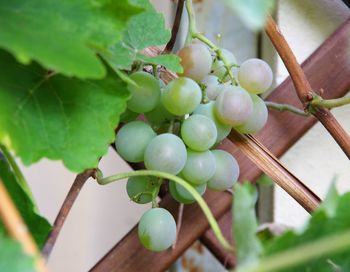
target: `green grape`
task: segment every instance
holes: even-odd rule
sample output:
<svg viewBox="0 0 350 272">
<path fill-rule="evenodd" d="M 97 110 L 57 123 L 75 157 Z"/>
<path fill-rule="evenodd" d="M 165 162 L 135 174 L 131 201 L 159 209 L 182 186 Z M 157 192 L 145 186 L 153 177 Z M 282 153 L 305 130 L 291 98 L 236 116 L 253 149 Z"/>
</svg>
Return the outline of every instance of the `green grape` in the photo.
<svg viewBox="0 0 350 272">
<path fill-rule="evenodd" d="M 242 88 L 238 86 L 233 86 L 229 85 L 225 86 L 224 90 L 220 93 L 215 102 L 215 113 L 218 119 L 223 123 L 233 126 L 237 126 L 241 124 L 249 118 L 253 111 L 253 105 L 252 100 L 248 92 Z"/>
<path fill-rule="evenodd" d="M 223 80 L 225 82 L 229 80 L 229 77 L 225 75 L 227 71 L 222 60 L 215 59 L 211 68 L 211 73 L 218 77 L 218 78 Z M 229 65 L 233 66 L 231 65 L 237 64 L 237 62 L 236 58 L 233 54 L 233 53 L 226 49 L 221 49 L 223 55 L 227 60 Z M 233 73 L 234 75 L 235 73 L 236 67 L 232 67 L 231 70 Z"/>
<path fill-rule="evenodd" d="M 132 111 L 137 113 L 141 113 L 148 112 L 155 108 L 160 98 L 160 85 L 157 79 L 150 74 L 142 71 L 132 73 L 130 77 L 138 86 L 133 85 L 128 83 L 127 87 L 131 94 L 131 98 L 128 102 L 127 107 Z"/>
<path fill-rule="evenodd" d="M 195 200 L 193 197 L 185 188 L 178 184 L 172 181 L 170 181 L 169 184 L 169 191 L 171 195 L 177 202 L 185 204 L 190 204 L 195 202 Z M 205 193 L 207 185 L 205 184 L 197 185 L 193 185 L 189 183 L 200 195 L 203 195 Z"/>
<path fill-rule="evenodd" d="M 146 149 L 144 158 L 144 162 L 147 169 L 161 171 L 176 175 L 182 170 L 186 162 L 187 156 L 186 148 L 184 144 L 180 138 L 175 135 L 168 133 L 159 135 L 150 141 Z"/>
<path fill-rule="evenodd" d="M 148 121 L 153 124 L 158 126 L 163 124 L 172 120 L 175 116 L 168 111 L 166 109 L 160 101 L 155 108 L 152 111 L 145 113 L 145 115 Z"/>
<path fill-rule="evenodd" d="M 152 208 L 144 213 L 139 222 L 138 227 L 138 234 L 140 241 L 144 247 L 150 250 L 155 252 L 159 252 L 165 250 L 171 246 L 175 242 L 176 238 L 176 223 L 173 217 L 166 209 L 160 208 Z"/>
<path fill-rule="evenodd" d="M 222 90 L 223 90 L 224 86 L 224 85 L 219 83 L 219 78 L 213 75 L 208 75 L 200 82 L 206 86 L 205 88 L 206 94 L 209 99 L 214 101 Z"/>
<path fill-rule="evenodd" d="M 210 53 L 208 49 L 205 45 L 199 43 L 195 43 L 182 48 L 178 53 L 178 55 L 181 59 L 181 64 L 185 71 L 180 76 L 185 76 L 197 81 L 199 81 L 209 73 L 211 69 L 212 63 L 212 58 Z"/>
<path fill-rule="evenodd" d="M 187 149 L 187 160 L 185 166 L 181 172 L 181 175 L 190 183 L 195 185 L 199 185 L 205 183 L 214 175 L 216 168 L 216 161 L 214 156 L 211 151 L 208 150 L 203 152 L 199 152 Z"/>
<path fill-rule="evenodd" d="M 271 69 L 269 65 L 264 61 L 256 58 L 251 58 L 253 59 L 249 59 L 242 63 L 238 71 L 238 79 L 241 86 L 249 92 L 255 94 L 259 94 L 264 92 L 268 90 L 272 84 L 273 78 L 273 74 Z"/>
<path fill-rule="evenodd" d="M 164 89 L 161 96 L 161 101 L 166 109 L 172 114 L 181 116 L 193 112 L 200 103 L 202 97 L 202 93 L 200 87 L 196 82 L 189 78 L 183 77 L 175 79 L 168 84 Z"/>
<path fill-rule="evenodd" d="M 218 120 L 218 119 L 215 115 L 214 111 L 215 105 L 214 101 L 210 101 L 209 103 L 205 104 L 200 104 L 196 109 L 193 114 L 200 114 L 205 116 L 211 119 L 214 123 L 216 127 L 217 131 L 217 136 L 216 143 L 220 142 L 227 137 L 231 130 L 231 126 L 229 125 L 224 124 Z"/>
<path fill-rule="evenodd" d="M 207 150 L 212 147 L 215 143 L 217 138 L 217 130 L 215 125 L 213 121 L 209 118 L 203 115 L 199 114 L 192 115 L 183 122 L 181 129 L 181 136 L 186 145 L 192 149 L 196 151 L 203 151 Z"/>
<path fill-rule="evenodd" d="M 143 204 L 151 202 L 153 198 L 153 194 L 157 191 L 159 187 L 158 183 L 154 177 L 144 176 L 135 176 L 128 179 L 126 187 L 127 193 L 131 200 L 139 204 Z"/>
<path fill-rule="evenodd" d="M 214 175 L 207 183 L 209 188 L 213 190 L 219 191 L 223 191 L 232 187 L 237 180 L 239 175 L 239 166 L 237 162 L 233 156 L 229 153 L 225 151 L 221 150 L 213 150 L 212 152 L 215 157 L 216 163 L 216 170 Z"/>
<path fill-rule="evenodd" d="M 126 123 L 136 120 L 136 119 L 139 115 L 139 113 L 132 112 L 131 110 L 127 109 L 126 109 L 122 115 L 121 113 L 120 119 L 120 123 Z"/>
<path fill-rule="evenodd" d="M 156 137 L 156 134 L 149 125 L 141 121 L 134 121 L 125 125 L 119 130 L 117 134 L 115 143 L 117 151 L 122 158 L 129 162 L 143 162 L 144 155 L 146 148 L 152 139 Z"/>
<path fill-rule="evenodd" d="M 253 103 L 253 112 L 251 116 L 242 124 L 236 127 L 234 127 L 237 131 L 243 134 L 250 134 L 258 132 L 258 131 L 264 127 L 267 121 L 268 117 L 268 111 L 264 101 L 257 95 L 251 94 L 251 96 Z"/>
</svg>

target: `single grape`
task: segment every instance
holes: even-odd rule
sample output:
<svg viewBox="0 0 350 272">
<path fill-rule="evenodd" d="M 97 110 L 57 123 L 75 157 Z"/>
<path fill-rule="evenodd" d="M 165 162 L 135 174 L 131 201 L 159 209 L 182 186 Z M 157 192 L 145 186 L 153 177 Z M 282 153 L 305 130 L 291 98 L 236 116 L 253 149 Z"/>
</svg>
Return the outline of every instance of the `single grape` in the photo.
<svg viewBox="0 0 350 272">
<path fill-rule="evenodd" d="M 210 53 L 208 49 L 205 45 L 198 43 L 194 43 L 196 44 L 191 44 L 179 50 L 178 55 L 181 59 L 181 64 L 184 70 L 184 72 L 180 75 L 183 76 L 188 77 L 194 80 L 199 81 L 209 73 L 212 65 L 212 58 Z"/>
<path fill-rule="evenodd" d="M 249 59 L 242 63 L 238 71 L 238 79 L 241 86 L 249 92 L 255 94 L 259 94 L 264 92 L 268 90 L 272 84 L 273 78 L 273 74 L 271 69 L 269 65 L 264 61 L 256 58 L 251 58 L 253 59 Z"/>
<path fill-rule="evenodd" d="M 220 142 L 227 137 L 231 130 L 231 126 L 229 125 L 224 124 L 218 120 L 218 119 L 215 115 L 214 111 L 215 105 L 214 101 L 210 101 L 209 103 L 205 104 L 200 104 L 196 109 L 193 114 L 200 114 L 205 116 L 211 119 L 214 123 L 217 129 L 217 136 L 216 143 Z"/>
<path fill-rule="evenodd" d="M 160 208 L 152 208 L 144 213 L 139 222 L 138 227 L 138 235 L 141 242 L 144 247 L 152 251 L 159 252 L 167 249 L 173 244 L 176 239 L 176 225 L 175 221 L 173 217 L 166 209 Z"/>
<path fill-rule="evenodd" d="M 144 176 L 135 176 L 128 179 L 126 187 L 127 193 L 131 200 L 139 204 L 143 204 L 148 203 L 152 201 L 152 194 L 158 189 L 159 185 L 155 178 L 154 177 Z"/>
<path fill-rule="evenodd" d="M 153 138 L 156 137 L 156 134 L 149 125 L 141 121 L 134 121 L 129 123 L 128 123 L 121 128 L 116 135 L 116 139 L 115 143 L 117 151 L 121 157 L 127 161 L 132 162 L 139 162 L 143 161 L 144 155 L 146 148 Z"/>
<path fill-rule="evenodd" d="M 170 180 L 169 185 L 169 191 L 171 195 L 177 202 L 185 204 L 190 204 L 195 202 L 195 200 L 191 194 L 183 187 L 179 184 L 176 183 Z M 205 184 L 197 185 L 193 185 L 189 183 L 201 196 L 205 193 L 207 185 Z"/>
<path fill-rule="evenodd" d="M 186 162 L 187 156 L 186 148 L 184 144 L 180 138 L 175 135 L 168 133 L 158 135 L 158 136 L 151 140 L 145 151 L 144 162 L 147 169 L 161 171 L 176 175 L 182 170 Z"/>
<path fill-rule="evenodd" d="M 192 149 L 196 151 L 203 151 L 207 150 L 212 147 L 215 143 L 217 138 L 217 130 L 215 125 L 213 121 L 209 118 L 203 115 L 198 114 L 194 114 L 187 118 L 183 123 L 181 129 L 181 136 L 186 145 Z"/>
<path fill-rule="evenodd" d="M 138 86 L 133 85 L 129 83 L 127 87 L 131 94 L 131 97 L 127 104 L 128 109 L 132 111 L 137 113 L 141 113 L 148 112 L 155 108 L 160 98 L 160 85 L 157 79 L 150 74 L 142 71 L 136 72 L 130 75 L 130 77 Z"/>
<path fill-rule="evenodd" d="M 237 180 L 239 176 L 239 166 L 237 162 L 233 156 L 229 153 L 225 151 L 221 150 L 213 150 L 212 152 L 215 157 L 216 163 L 216 170 L 214 175 L 208 182 L 208 187 L 213 190 L 219 191 L 223 191 L 232 187 Z"/>
<path fill-rule="evenodd" d="M 224 90 L 220 93 L 215 102 L 215 113 L 218 119 L 223 123 L 233 126 L 237 126 L 241 124 L 249 118 L 253 111 L 253 105 L 252 100 L 248 92 L 241 88 L 242 87 L 227 85 L 229 86 L 225 86 Z"/>
<path fill-rule="evenodd" d="M 264 127 L 267 121 L 268 117 L 268 111 L 264 101 L 257 95 L 251 94 L 251 96 L 253 103 L 253 112 L 251 116 L 242 124 L 236 127 L 233 127 L 239 132 L 245 134 L 250 134 L 258 132 L 258 131 Z"/>
<path fill-rule="evenodd" d="M 217 97 L 224 87 L 224 85 L 219 83 L 218 79 L 219 78 L 213 75 L 208 75 L 200 82 L 206 86 L 205 89 L 207 97 L 211 100 L 216 100 Z"/>
<path fill-rule="evenodd" d="M 175 79 L 168 84 L 164 89 L 161 96 L 161 101 L 166 109 L 171 113 L 175 115 L 183 115 L 188 114 L 194 111 L 195 109 L 200 103 L 202 97 L 202 93 L 200 88 L 196 82 L 189 78 L 183 77 Z"/>
<path fill-rule="evenodd" d="M 214 175 L 216 168 L 216 161 L 214 156 L 211 151 L 208 150 L 203 152 L 199 152 L 187 149 L 187 160 L 185 165 L 182 171 L 181 170 L 181 175 L 190 183 L 195 185 L 199 185 L 205 183 Z"/>
<path fill-rule="evenodd" d="M 229 80 L 229 77 L 225 75 L 227 71 L 222 60 L 215 59 L 211 68 L 211 73 L 218 77 L 218 78 L 223 80 L 225 82 Z M 233 66 L 231 65 L 237 64 L 237 62 L 236 58 L 233 54 L 233 53 L 226 49 L 221 49 L 223 55 L 227 60 L 229 65 Z M 234 75 L 236 73 L 235 71 L 236 69 L 237 68 L 233 67 L 231 69 Z"/>
<path fill-rule="evenodd" d="M 144 114 L 149 122 L 155 125 L 161 125 L 172 120 L 175 116 L 168 111 L 166 109 L 163 105 L 163 104 L 159 102 L 155 108 L 151 111 Z"/>
</svg>

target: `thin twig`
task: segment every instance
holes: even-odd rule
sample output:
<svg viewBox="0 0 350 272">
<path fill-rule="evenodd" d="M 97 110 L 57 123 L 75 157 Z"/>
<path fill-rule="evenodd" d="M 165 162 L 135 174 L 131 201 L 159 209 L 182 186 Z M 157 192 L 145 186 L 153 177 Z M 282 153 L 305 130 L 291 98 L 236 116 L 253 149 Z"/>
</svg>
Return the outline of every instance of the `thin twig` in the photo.
<svg viewBox="0 0 350 272">
<path fill-rule="evenodd" d="M 173 249 L 177 248 L 176 247 L 177 242 L 178 238 L 181 228 L 183 215 L 184 205 L 183 203 L 179 203 L 179 206 L 177 219 L 176 236 L 175 242 L 173 243 L 172 248 Z"/>
<path fill-rule="evenodd" d="M 282 111 L 288 111 L 294 113 L 298 115 L 305 116 L 305 117 L 310 116 L 310 113 L 308 113 L 291 105 L 287 104 L 282 104 L 269 101 L 265 101 L 266 106 L 271 109 Z"/>
<path fill-rule="evenodd" d="M 48 258 L 53 248 L 64 223 L 71 209 L 81 190 L 86 181 L 91 177 L 94 177 L 96 172 L 95 170 L 86 170 L 86 171 L 78 175 L 74 181 L 68 193 L 55 220 L 52 231 L 50 233 L 42 250 L 42 253 L 45 258 Z"/>
<path fill-rule="evenodd" d="M 172 52 L 172 51 L 174 47 L 179 29 L 181 22 L 184 4 L 184 1 L 186 0 L 178 0 L 178 2 L 176 12 L 172 29 L 172 33 L 171 38 L 167 44 L 163 52 L 163 53 L 167 53 Z"/>
<path fill-rule="evenodd" d="M 305 109 L 309 109 L 312 114 L 319 120 L 339 145 L 350 160 L 350 137 L 334 117 L 328 109 L 317 106 L 315 108 L 311 103 L 314 98 L 318 96 L 312 89 L 310 84 L 296 59 L 296 58 L 284 37 L 272 17 L 268 15 L 266 26 L 266 32 L 284 63 L 290 75 L 296 90 L 296 92 Z"/>
<path fill-rule="evenodd" d="M 36 261 L 36 271 L 43 272 L 47 271 L 44 261 L 33 238 L 28 230 L 28 229 L 16 207 L 6 189 L 1 179 L 0 180 L 0 216 L 8 232 L 14 239 L 18 240 L 22 247 L 24 251 L 29 255 L 34 257 Z"/>
<path fill-rule="evenodd" d="M 350 104 L 350 97 L 344 97 L 333 99 L 323 99 L 323 98 L 319 96 L 315 96 L 311 102 L 310 103 L 311 105 L 315 107 L 319 107 L 331 109 L 337 107 L 343 106 L 349 104 Z"/>
</svg>

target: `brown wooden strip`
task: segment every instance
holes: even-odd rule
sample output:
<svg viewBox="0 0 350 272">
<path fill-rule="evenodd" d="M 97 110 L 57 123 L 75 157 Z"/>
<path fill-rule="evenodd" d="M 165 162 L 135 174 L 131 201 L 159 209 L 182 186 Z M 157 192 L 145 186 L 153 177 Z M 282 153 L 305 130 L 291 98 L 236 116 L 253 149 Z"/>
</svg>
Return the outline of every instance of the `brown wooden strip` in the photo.
<svg viewBox="0 0 350 272">
<path fill-rule="evenodd" d="M 164 271 L 197 239 L 202 235 L 209 226 L 198 206 L 194 204 L 185 207 L 184 214 L 184 220 L 178 241 L 176 249 L 157 254 L 145 250 L 138 241 L 136 226 L 128 234 L 99 261 L 91 271 L 121 271 L 125 272 L 144 271 Z M 303 64 L 303 68 L 312 85 L 315 90 L 322 88 L 326 91 L 323 97 L 339 97 L 344 95 L 350 87 L 350 67 L 346 51 L 348 47 L 348 34 L 350 30 L 350 19 L 341 27 Z M 295 115 L 291 113 L 270 111 L 269 121 L 265 129 L 257 135 L 258 139 L 278 157 L 288 150 L 316 121 L 313 117 L 307 118 Z M 225 141 L 220 147 L 233 153 L 240 163 L 241 171 L 241 179 L 255 180 L 261 173 L 254 164 L 249 161 L 230 141 Z M 287 79 L 269 96 L 268 100 L 300 106 L 302 106 L 296 95 L 291 80 Z M 231 206 L 231 196 L 227 193 L 207 192 L 205 198 L 215 217 L 220 218 Z M 225 255 L 208 231 L 203 239 L 210 248 L 215 249 L 215 254 L 222 262 L 226 259 L 233 264 L 232 258 L 228 260 Z M 161 206 L 168 208 L 175 216 L 177 204 L 168 197 L 161 200 Z M 230 230 L 230 223 L 229 216 L 225 216 L 226 221 L 220 221 L 225 230 Z"/>
</svg>

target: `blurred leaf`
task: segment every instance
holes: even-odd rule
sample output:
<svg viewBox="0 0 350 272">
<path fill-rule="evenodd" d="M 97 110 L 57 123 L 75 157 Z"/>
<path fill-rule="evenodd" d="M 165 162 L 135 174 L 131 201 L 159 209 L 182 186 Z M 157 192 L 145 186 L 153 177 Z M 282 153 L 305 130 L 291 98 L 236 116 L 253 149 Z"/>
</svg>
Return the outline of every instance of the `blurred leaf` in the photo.
<svg viewBox="0 0 350 272">
<path fill-rule="evenodd" d="M 9 164 L 5 157 L 1 156 L 0 159 L 0 178 L 7 190 L 10 196 L 17 208 L 27 226 L 38 246 L 40 248 L 42 247 L 51 229 L 51 226 L 47 220 L 36 213 L 35 206 L 32 200 L 16 177 Z M 4 233 L 3 225 L 2 227 L 1 225 L 2 231 Z M 0 252 L 0 258 L 2 257 Z M 1 260 L 0 265 L 1 267 Z"/>
<path fill-rule="evenodd" d="M 321 204 L 320 209 L 323 209 L 330 217 L 335 216 L 336 211 L 340 195 L 339 194 L 336 188 L 336 181 L 334 178 L 333 180 L 326 196 L 324 200 Z"/>
<path fill-rule="evenodd" d="M 250 29 L 255 30 L 259 30 L 263 28 L 268 14 L 271 14 L 275 5 L 275 0 L 221 0 L 229 7 L 233 10 Z"/>
<path fill-rule="evenodd" d="M 270 186 L 274 186 L 275 183 L 273 181 L 270 177 L 264 174 L 260 176 L 256 183 L 256 184 L 260 186 L 264 186 L 268 187 Z"/>
<path fill-rule="evenodd" d="M 36 63 L 26 66 L 19 64 L 7 53 L 0 51 L 0 63 L 6 67 L 0 74 L 0 142 L 9 148 L 14 150 L 24 163 L 28 165 L 37 161 L 44 157 L 54 160 L 62 160 L 66 167 L 75 172 L 81 172 L 87 169 L 96 167 L 100 157 L 106 154 L 109 146 L 115 139 L 115 129 L 118 124 L 120 114 L 124 112 L 129 95 L 124 82 L 114 75 L 98 81 L 84 81 L 57 75 L 47 78 L 47 72 Z"/>
<path fill-rule="evenodd" d="M 27 64 L 33 59 L 48 69 L 70 76 L 75 76 L 83 78 L 103 78 L 106 74 L 105 67 L 96 54 L 97 50 L 106 49 L 120 40 L 130 18 L 143 10 L 130 4 L 128 0 L 109 1 L 103 0 L 88 1 L 82 0 L 32 0 L 28 1 L 16 0 L 0 0 L 0 47 L 9 51 L 15 55 L 17 59 L 23 63 Z"/>
<path fill-rule="evenodd" d="M 255 187 L 247 182 L 242 185 L 237 183 L 234 188 L 234 198 L 232 211 L 233 213 L 233 236 L 236 247 L 236 253 L 238 268 L 257 263 L 262 250 L 262 246 L 257 236 L 258 225 L 255 210 L 255 206 L 257 199 L 257 192 Z"/>
</svg>

